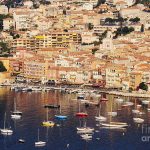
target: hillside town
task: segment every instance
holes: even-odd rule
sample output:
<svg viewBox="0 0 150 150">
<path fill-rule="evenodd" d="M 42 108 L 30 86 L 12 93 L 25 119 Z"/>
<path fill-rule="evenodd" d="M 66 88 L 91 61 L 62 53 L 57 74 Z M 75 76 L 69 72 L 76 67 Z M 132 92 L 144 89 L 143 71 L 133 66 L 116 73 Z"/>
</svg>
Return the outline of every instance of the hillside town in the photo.
<svg viewBox="0 0 150 150">
<path fill-rule="evenodd" d="M 138 3 L 134 0 L 107 0 L 104 2 L 100 2 L 96 0 L 56 0 L 35 1 L 26 0 L 9 5 L 6 1 L 2 1 L 0 7 L 0 85 L 13 83 L 18 78 L 27 82 L 32 81 L 40 81 L 44 83 L 48 82 L 58 84 L 67 84 L 90 85 L 102 88 L 112 89 L 119 89 L 123 91 L 140 91 L 139 89 L 149 92 L 150 80 L 150 10 L 149 6 L 142 3 Z"/>
</svg>

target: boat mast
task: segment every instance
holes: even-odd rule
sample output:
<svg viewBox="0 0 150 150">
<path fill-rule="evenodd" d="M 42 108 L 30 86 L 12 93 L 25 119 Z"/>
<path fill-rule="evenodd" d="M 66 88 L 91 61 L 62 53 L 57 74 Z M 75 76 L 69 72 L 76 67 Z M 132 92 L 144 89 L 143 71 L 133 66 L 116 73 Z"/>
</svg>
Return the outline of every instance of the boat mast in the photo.
<svg viewBox="0 0 150 150">
<path fill-rule="evenodd" d="M 6 113 L 5 111 L 4 118 L 4 128 L 5 130 L 6 118 Z"/>
<path fill-rule="evenodd" d="M 47 122 L 48 120 L 48 109 L 47 107 L 46 119 Z"/>
<path fill-rule="evenodd" d="M 16 111 L 16 99 L 14 99 L 14 111 Z"/>
<path fill-rule="evenodd" d="M 39 127 L 38 129 L 38 142 L 39 140 Z"/>
<path fill-rule="evenodd" d="M 99 105 L 99 118 L 100 116 L 101 106 L 101 102 Z"/>
<path fill-rule="evenodd" d="M 59 110 L 61 115 L 61 99 L 60 101 L 60 109 Z"/>
<path fill-rule="evenodd" d="M 81 111 L 80 108 L 80 100 L 78 101 L 79 107 L 79 113 Z"/>
</svg>

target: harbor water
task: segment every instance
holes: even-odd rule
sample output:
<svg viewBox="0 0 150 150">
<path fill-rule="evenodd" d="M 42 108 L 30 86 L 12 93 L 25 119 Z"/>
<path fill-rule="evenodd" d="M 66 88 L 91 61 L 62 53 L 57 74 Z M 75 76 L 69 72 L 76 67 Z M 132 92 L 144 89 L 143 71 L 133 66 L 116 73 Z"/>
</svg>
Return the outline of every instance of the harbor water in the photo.
<svg viewBox="0 0 150 150">
<path fill-rule="evenodd" d="M 118 104 L 114 102 L 114 96 L 110 95 L 106 95 L 109 101 L 107 102 L 103 102 L 101 106 L 101 115 L 106 116 L 109 111 L 117 111 L 118 115 L 110 120 L 115 121 L 127 122 L 128 126 L 127 128 L 114 129 L 110 129 L 102 128 L 99 122 L 95 121 L 95 117 L 98 113 L 98 109 L 95 105 L 91 105 L 88 107 L 86 109 L 84 103 L 81 104 L 81 110 L 88 113 L 88 117 L 84 118 L 79 118 L 74 115 L 79 111 L 79 107 L 78 100 L 76 100 L 76 94 L 70 94 L 54 90 L 46 92 L 39 91 L 35 92 L 18 92 L 12 91 L 7 87 L 2 87 L 0 90 L 0 128 L 4 128 L 4 115 L 6 111 L 6 127 L 11 128 L 14 134 L 7 136 L 0 134 L 0 150 L 62 150 L 150 150 L 150 130 L 150 112 L 146 111 L 148 106 L 144 105 L 143 104 L 141 109 L 143 113 L 140 117 L 144 119 L 144 123 L 140 124 L 134 123 L 133 120 L 134 115 L 132 112 L 135 106 L 127 108 L 123 108 Z M 46 118 L 46 110 L 44 107 L 45 104 L 60 104 L 61 101 L 61 113 L 69 118 L 65 120 L 56 120 L 55 115 L 59 113 L 59 109 L 49 109 L 48 114 L 49 120 L 54 121 L 55 123 L 54 127 L 43 127 L 42 123 Z M 94 128 L 94 131 L 90 140 L 82 139 L 80 134 L 78 134 L 76 128 L 82 126 L 86 121 L 86 126 Z M 15 99 L 18 110 L 22 112 L 22 118 L 17 120 L 11 119 L 10 115 L 14 108 L 14 99 Z M 42 147 L 35 147 L 35 143 L 37 140 L 38 128 L 39 130 L 39 139 L 46 142 L 46 146 Z M 133 98 L 131 99 L 126 97 L 124 100 L 136 102 Z M 24 139 L 26 143 L 19 143 L 18 140 L 20 139 Z M 141 104 L 138 98 L 137 103 Z M 149 126 L 149 134 L 147 130 Z"/>
</svg>

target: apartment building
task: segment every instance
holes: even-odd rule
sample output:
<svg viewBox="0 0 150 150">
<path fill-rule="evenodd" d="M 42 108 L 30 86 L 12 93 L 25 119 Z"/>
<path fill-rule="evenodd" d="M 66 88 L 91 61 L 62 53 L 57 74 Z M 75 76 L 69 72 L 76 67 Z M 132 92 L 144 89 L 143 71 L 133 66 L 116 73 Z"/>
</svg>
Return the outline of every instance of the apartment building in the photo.
<svg viewBox="0 0 150 150">
<path fill-rule="evenodd" d="M 23 67 L 24 73 L 23 73 L 25 78 L 34 79 L 39 79 L 39 80 L 43 78 L 44 77 L 46 77 L 47 70 L 48 66 L 47 68 L 47 62 L 43 60 L 38 59 L 36 60 L 35 61 L 33 57 L 31 61 L 31 58 L 29 61 L 28 59 L 24 61 L 24 65 Z"/>
<path fill-rule="evenodd" d="M 30 12 L 17 11 L 13 13 L 14 25 L 16 30 L 29 29 L 30 27 L 31 22 L 30 21 L 30 17 L 29 19 Z"/>
</svg>

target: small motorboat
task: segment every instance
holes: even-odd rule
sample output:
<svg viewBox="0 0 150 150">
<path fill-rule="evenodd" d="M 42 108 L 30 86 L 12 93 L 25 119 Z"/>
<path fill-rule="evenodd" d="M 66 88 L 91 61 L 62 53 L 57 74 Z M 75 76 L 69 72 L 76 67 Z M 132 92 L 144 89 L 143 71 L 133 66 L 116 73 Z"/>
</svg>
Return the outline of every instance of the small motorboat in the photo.
<svg viewBox="0 0 150 150">
<path fill-rule="evenodd" d="M 147 105 L 148 105 L 150 101 L 146 100 L 144 100 L 143 99 L 142 104 Z"/>
<path fill-rule="evenodd" d="M 109 115 L 113 117 L 117 116 L 117 112 L 108 112 L 108 116 Z"/>
<path fill-rule="evenodd" d="M 150 112 L 150 108 L 147 108 L 147 111 Z"/>
<path fill-rule="evenodd" d="M 137 109 L 141 108 L 143 106 L 141 105 L 137 105 Z"/>
<path fill-rule="evenodd" d="M 25 140 L 23 139 L 19 139 L 18 142 L 21 143 L 25 143 Z"/>
<path fill-rule="evenodd" d="M 144 119 L 138 118 L 133 118 L 133 121 L 136 123 L 143 123 L 144 121 Z"/>
<path fill-rule="evenodd" d="M 11 117 L 13 119 L 20 119 L 21 117 L 21 115 L 17 114 L 12 114 Z"/>
<path fill-rule="evenodd" d="M 55 105 L 51 104 L 47 104 L 43 106 L 46 108 L 55 108 L 53 109 L 57 108 L 55 109 L 60 108 L 60 105 L 57 105 L 53 104 Z"/>
<path fill-rule="evenodd" d="M 85 134 L 84 134 L 80 136 L 84 139 L 89 139 L 90 138 L 91 140 L 92 136 L 93 135 Z"/>
<path fill-rule="evenodd" d="M 132 113 L 137 114 L 141 113 L 140 112 L 139 110 L 135 109 L 134 110 L 133 108 Z"/>
</svg>

